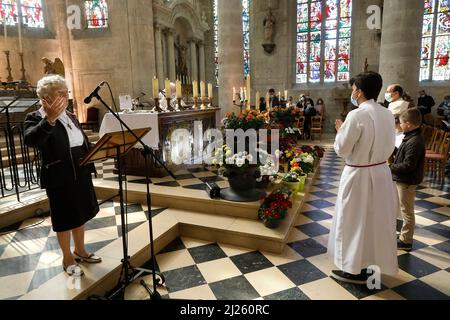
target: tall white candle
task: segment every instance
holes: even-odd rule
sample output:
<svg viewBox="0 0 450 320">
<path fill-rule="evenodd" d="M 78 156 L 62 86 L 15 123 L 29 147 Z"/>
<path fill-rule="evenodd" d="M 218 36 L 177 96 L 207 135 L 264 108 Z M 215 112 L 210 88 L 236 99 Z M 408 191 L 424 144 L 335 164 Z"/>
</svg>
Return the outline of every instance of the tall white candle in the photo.
<svg viewBox="0 0 450 320">
<path fill-rule="evenodd" d="M 155 99 L 159 98 L 159 82 L 157 78 L 155 76 L 153 79 L 153 98 Z"/>
<path fill-rule="evenodd" d="M 5 48 L 3 49 L 7 50 L 7 31 L 6 18 L 6 14 L 5 17 L 3 19 L 4 35 L 4 44 Z"/>
<path fill-rule="evenodd" d="M 19 15 L 18 18 L 18 30 L 19 46 L 19 52 L 22 53 L 23 53 L 23 49 L 22 36 L 22 30 L 21 15 Z"/>
</svg>

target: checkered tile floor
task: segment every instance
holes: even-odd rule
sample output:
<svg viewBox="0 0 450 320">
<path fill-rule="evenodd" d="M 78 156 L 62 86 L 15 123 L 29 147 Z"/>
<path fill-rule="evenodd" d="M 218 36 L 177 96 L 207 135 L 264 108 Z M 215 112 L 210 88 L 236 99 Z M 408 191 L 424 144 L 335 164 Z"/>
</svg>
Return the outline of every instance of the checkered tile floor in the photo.
<svg viewBox="0 0 450 320">
<path fill-rule="evenodd" d="M 450 188 L 447 183 L 438 186 L 428 179 L 419 187 L 416 204 L 417 220 L 417 228 L 413 252 L 398 251 L 399 273 L 396 277 L 382 277 L 382 289 L 373 291 L 364 286 L 351 285 L 338 282 L 328 276 L 334 268 L 327 256 L 326 250 L 343 163 L 332 150 L 328 150 L 321 164 L 320 177 L 317 179 L 301 215 L 291 233 L 289 244 L 281 255 L 249 250 L 224 244 L 210 243 L 187 238 L 177 239 L 157 255 L 157 269 L 166 277 L 166 287 L 159 292 L 168 298 L 181 299 L 261 299 L 278 300 L 296 299 L 300 300 L 329 299 L 450 299 Z M 144 267 L 152 267 L 150 263 Z"/>
<path fill-rule="evenodd" d="M 212 243 L 186 238 L 177 239 L 157 255 L 157 268 L 166 276 L 166 287 L 159 292 L 169 298 L 194 299 L 397 299 L 450 299 L 450 188 L 447 181 L 439 186 L 428 179 L 419 187 L 416 201 L 417 223 L 414 250 L 410 253 L 398 250 L 398 260 L 401 271 L 394 277 L 382 277 L 382 290 L 370 291 L 364 287 L 340 283 L 327 276 L 333 268 L 325 252 L 343 163 L 332 151 L 328 150 L 321 164 L 321 172 L 297 221 L 296 225 L 291 231 L 289 244 L 281 255 L 255 251 L 223 244 Z M 22 231 L 0 236 L 0 299 L 16 299 L 62 272 L 61 262 L 62 258 L 55 235 L 51 228 L 50 220 L 46 219 L 43 223 Z M 88 250 L 95 252 L 121 236 L 119 209 L 117 203 L 105 203 L 97 217 L 87 224 L 86 239 Z M 163 181 L 154 179 L 153 183 L 168 183 L 178 187 L 194 186 L 203 188 L 203 178 L 217 179 L 222 184 L 215 172 L 201 168 L 185 172 L 177 172 L 177 180 L 162 177 Z M 146 208 L 140 205 L 129 205 L 128 210 L 130 231 L 146 221 Z M 103 178 L 115 179 L 111 172 L 113 164 L 104 163 L 102 167 Z M 163 214 L 165 209 L 153 208 L 152 215 Z M 142 177 L 129 177 L 128 181 L 144 181 Z M 33 224 L 39 220 L 30 220 L 17 227 Z"/>
</svg>

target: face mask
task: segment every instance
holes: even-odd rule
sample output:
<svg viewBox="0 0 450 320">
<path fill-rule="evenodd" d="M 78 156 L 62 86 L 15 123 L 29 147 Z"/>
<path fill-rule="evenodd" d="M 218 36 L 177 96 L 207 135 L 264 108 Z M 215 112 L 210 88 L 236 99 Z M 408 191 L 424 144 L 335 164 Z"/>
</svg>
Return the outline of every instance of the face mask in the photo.
<svg viewBox="0 0 450 320">
<path fill-rule="evenodd" d="M 356 100 L 353 96 L 353 92 L 351 95 L 351 103 L 357 107 L 359 106 L 359 104 L 357 100 L 357 98 Z"/>
<path fill-rule="evenodd" d="M 389 93 L 385 93 L 385 100 L 389 102 L 390 103 L 391 103 L 393 99 L 392 98 L 391 94 Z"/>
</svg>

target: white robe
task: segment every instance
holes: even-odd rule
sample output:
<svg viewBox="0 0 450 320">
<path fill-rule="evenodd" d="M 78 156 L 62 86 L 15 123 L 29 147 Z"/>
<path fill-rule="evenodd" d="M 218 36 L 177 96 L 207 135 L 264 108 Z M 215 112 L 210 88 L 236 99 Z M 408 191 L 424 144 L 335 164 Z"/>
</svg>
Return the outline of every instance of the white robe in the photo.
<svg viewBox="0 0 450 320">
<path fill-rule="evenodd" d="M 349 113 L 346 120 L 337 135 L 334 148 L 337 154 L 345 160 L 347 165 L 344 170 L 341 178 L 332 227 L 329 239 L 328 252 L 339 269 L 352 274 L 359 274 L 361 270 L 373 265 L 380 267 L 381 273 L 391 275 L 397 274 L 398 270 L 396 236 L 396 219 L 399 208 L 398 195 L 387 163 L 381 165 L 365 168 L 355 168 L 348 165 L 365 166 L 386 162 L 393 152 L 395 144 L 395 121 L 392 113 L 375 102 L 371 100 L 364 103 L 357 109 Z"/>
</svg>

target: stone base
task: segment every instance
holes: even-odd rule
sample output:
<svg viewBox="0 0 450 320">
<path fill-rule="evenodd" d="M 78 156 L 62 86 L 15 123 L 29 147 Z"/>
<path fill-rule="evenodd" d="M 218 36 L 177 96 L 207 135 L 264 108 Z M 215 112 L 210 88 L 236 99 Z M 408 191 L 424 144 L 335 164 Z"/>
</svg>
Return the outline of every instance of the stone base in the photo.
<svg viewBox="0 0 450 320">
<path fill-rule="evenodd" d="M 276 44 L 264 44 L 262 45 L 264 49 L 264 51 L 268 54 L 272 54 L 274 51 L 276 47 Z"/>
</svg>

